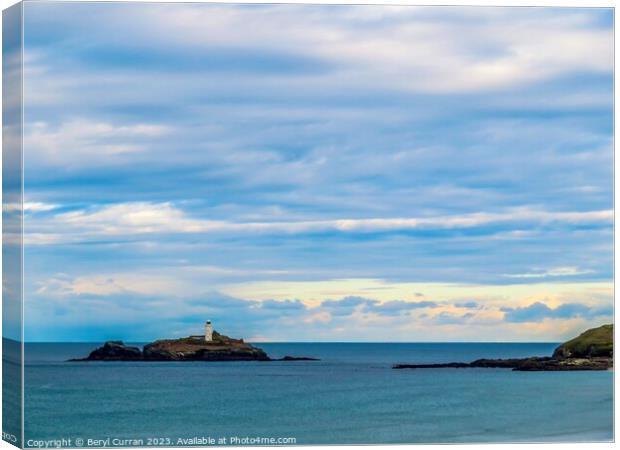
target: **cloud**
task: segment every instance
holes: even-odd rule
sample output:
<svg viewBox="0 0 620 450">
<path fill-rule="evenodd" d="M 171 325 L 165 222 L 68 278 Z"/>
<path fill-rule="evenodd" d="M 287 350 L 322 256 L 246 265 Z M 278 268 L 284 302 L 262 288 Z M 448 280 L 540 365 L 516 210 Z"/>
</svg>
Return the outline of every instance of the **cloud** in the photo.
<svg viewBox="0 0 620 450">
<path fill-rule="evenodd" d="M 203 308 L 209 310 L 229 310 L 233 309 L 246 310 L 249 314 L 249 310 L 259 307 L 260 303 L 256 301 L 237 298 L 217 291 L 211 291 L 201 295 L 193 297 L 187 300 L 188 303 L 193 306 Z"/>
<path fill-rule="evenodd" d="M 33 213 L 50 211 L 58 208 L 58 205 L 53 204 L 49 204 L 41 202 L 24 202 L 22 203 L 3 203 L 3 212 L 16 212 L 23 211 L 26 213 L 32 212 Z"/>
<path fill-rule="evenodd" d="M 83 232 L 104 235 L 114 235 L 152 233 L 188 233 L 204 232 L 211 226 L 216 226 L 212 221 L 201 221 L 189 218 L 184 212 L 168 203 L 161 203 L 137 202 L 133 203 L 119 204 L 97 208 L 61 213 L 55 217 L 59 224 L 64 224 Z"/>
<path fill-rule="evenodd" d="M 159 295 L 165 292 L 173 292 L 181 289 L 182 283 L 173 277 L 162 274 L 134 273 L 111 273 L 104 275 L 90 275 L 73 278 L 65 274 L 58 274 L 48 279 L 37 282 L 36 293 L 50 297 L 60 297 L 72 295 L 78 296 L 89 295 L 97 296 L 124 295 L 128 296 L 137 295 Z"/>
<path fill-rule="evenodd" d="M 546 319 L 569 319 L 581 317 L 582 318 L 591 318 L 603 316 L 610 316 L 614 313 L 611 307 L 601 307 L 595 308 L 588 305 L 577 303 L 568 303 L 559 305 L 553 308 L 541 302 L 537 302 L 525 307 L 510 308 L 506 307 L 501 309 L 504 313 L 504 319 L 508 322 L 540 322 Z"/>
<path fill-rule="evenodd" d="M 24 149 L 28 158 L 34 158 L 40 164 L 42 159 L 51 165 L 61 165 L 65 167 L 70 167 L 77 163 L 81 166 L 99 164 L 103 163 L 107 164 L 123 155 L 147 150 L 150 143 L 160 138 L 169 132 L 169 127 L 164 125 L 143 123 L 115 125 L 104 122 L 96 122 L 83 119 L 73 119 L 63 122 L 56 128 L 45 122 L 28 123 L 24 131 Z"/>
<path fill-rule="evenodd" d="M 206 290 L 209 283 L 179 282 L 176 271 L 170 270 L 168 276 L 158 280 L 159 274 L 108 274 L 95 277 L 74 279 L 65 274 L 59 274 L 33 291 L 26 285 L 26 309 L 29 319 L 28 339 L 44 339 L 54 335 L 70 340 L 74 334 L 95 340 L 116 338 L 142 340 L 199 333 L 204 320 L 211 319 L 216 325 L 216 329 L 229 335 L 245 337 L 262 336 L 262 340 L 316 340 L 318 335 L 324 341 L 348 339 L 375 340 L 403 340 L 455 339 L 457 335 L 475 340 L 478 335 L 490 336 L 501 330 L 501 337 L 524 339 L 534 328 L 511 329 L 512 324 L 529 322 L 538 326 L 549 340 L 558 329 L 565 330 L 564 321 L 578 320 L 583 328 L 611 316 L 612 309 L 608 296 L 597 297 L 596 303 L 561 303 L 554 309 L 540 302 L 523 306 L 522 298 L 488 298 L 481 291 L 474 301 L 486 307 L 475 311 L 459 312 L 450 301 L 428 301 L 381 299 L 358 296 L 333 297 L 318 301 L 275 297 L 251 298 L 241 295 L 232 295 L 218 289 Z M 547 329 L 544 325 L 545 318 L 552 318 L 559 323 L 556 328 Z M 582 295 L 572 294 L 576 298 L 587 297 L 598 289 L 592 285 Z M 468 287 L 456 285 L 441 287 L 462 291 Z M 439 295 L 438 286 L 426 286 L 428 291 Z M 505 286 L 496 286 L 499 292 L 509 293 Z M 559 289 L 575 292 L 575 286 Z M 405 286 L 403 291 L 412 292 L 412 286 Z M 451 297 L 449 291 L 441 297 Z M 52 327 L 49 317 L 55 317 Z M 532 292 L 531 286 L 523 292 Z"/>
<path fill-rule="evenodd" d="M 511 222 L 541 224 L 559 223 L 580 224 L 609 224 L 613 219 L 613 210 L 574 212 L 554 212 L 519 209 L 502 213 L 474 213 L 461 215 L 429 217 L 317 220 L 257 222 L 233 222 L 203 219 L 192 217 L 171 203 L 131 202 L 60 213 L 50 217 L 45 227 L 58 236 L 58 230 L 65 230 L 69 242 L 83 234 L 92 237 L 116 236 L 138 234 L 167 233 L 278 233 L 299 234 L 332 231 L 344 233 L 367 233 L 414 230 L 451 229 L 466 229 Z M 577 275 L 575 268 L 566 267 L 539 274 L 506 275 L 516 278 Z M 30 227 L 31 233 L 40 234 L 36 226 Z"/>
<path fill-rule="evenodd" d="M 476 316 L 472 313 L 456 314 L 448 312 L 442 312 L 433 317 L 433 321 L 438 324 L 443 325 L 461 325 L 466 323 Z"/>
<path fill-rule="evenodd" d="M 269 309 L 286 312 L 287 311 L 295 311 L 306 310 L 307 306 L 299 300 L 295 299 L 296 300 L 285 300 L 281 301 L 275 300 L 265 300 L 261 302 L 261 308 L 265 309 Z"/>
<path fill-rule="evenodd" d="M 436 308 L 439 306 L 436 302 L 428 301 L 413 301 L 393 300 L 380 302 L 378 300 L 354 296 L 349 296 L 338 300 L 324 300 L 320 305 L 321 308 L 325 308 L 329 310 L 331 314 L 338 316 L 345 316 L 353 314 L 355 311 L 363 313 L 371 313 L 383 316 L 397 316 L 405 314 L 415 309 L 428 308 Z"/>
<path fill-rule="evenodd" d="M 584 275 L 593 273 L 593 270 L 584 270 L 577 267 L 571 266 L 564 267 L 559 267 L 551 269 L 538 272 L 525 273 L 519 274 L 506 274 L 503 276 L 510 278 L 535 278 L 558 277 L 566 277 Z"/>
<path fill-rule="evenodd" d="M 328 300 L 324 300 L 320 303 L 321 308 L 326 308 L 330 314 L 337 316 L 346 316 L 350 315 L 361 306 L 366 306 L 369 304 L 373 304 L 377 302 L 376 300 L 355 296 L 348 296 L 341 299 L 335 300 L 330 299 Z"/>
<path fill-rule="evenodd" d="M 424 301 L 414 302 L 398 300 L 394 300 L 381 303 L 373 303 L 365 305 L 367 311 L 382 315 L 387 315 L 396 316 L 404 314 L 412 310 L 424 308 L 436 308 L 439 306 L 436 302 L 428 301 Z"/>
<path fill-rule="evenodd" d="M 474 301 L 467 301 L 465 302 L 458 302 L 453 305 L 459 308 L 474 309 L 480 308 L 479 307 L 481 306 L 478 302 Z"/>
<path fill-rule="evenodd" d="M 48 10 L 46 6 L 29 5 L 27 19 L 32 28 L 51 28 L 51 38 L 64 34 L 75 35 L 87 29 L 93 43 L 107 42 L 112 48 L 133 49 L 132 55 L 141 54 L 143 67 L 160 69 L 161 65 L 147 55 L 160 48 L 172 59 L 176 53 L 186 55 L 189 51 L 212 56 L 204 60 L 228 76 L 239 73 L 239 67 L 252 76 L 274 65 L 281 70 L 271 75 L 278 82 L 305 84 L 315 89 L 328 82 L 345 86 L 381 87 L 411 91 L 450 93 L 478 92 L 548 80 L 568 72 L 578 71 L 612 73 L 612 30 L 597 23 L 598 15 L 587 11 L 549 11 L 524 8 L 504 8 L 500 11 L 481 7 L 473 14 L 465 8 L 452 8 L 450 14 L 439 8 L 375 6 L 278 5 L 246 7 L 231 5 L 161 5 L 138 9 L 129 5 L 96 8 L 99 14 L 113 19 L 114 31 L 103 21 L 92 22 L 87 18 L 80 25 L 70 21 L 81 8 L 77 7 L 63 8 L 68 22 L 65 30 L 47 25 Z M 281 56 L 294 55 L 329 66 L 328 80 L 323 72 L 293 73 L 291 79 L 282 77 L 288 67 Z M 271 50 L 271 64 L 251 61 L 244 66 L 242 60 L 233 65 L 228 58 L 218 57 L 218 53 L 240 51 L 250 54 Z M 110 58 L 109 52 L 103 54 L 111 65 L 123 66 L 124 57 Z M 200 64 L 191 59 L 190 68 L 200 68 Z M 114 34 L 126 37 L 122 42 Z"/>
</svg>

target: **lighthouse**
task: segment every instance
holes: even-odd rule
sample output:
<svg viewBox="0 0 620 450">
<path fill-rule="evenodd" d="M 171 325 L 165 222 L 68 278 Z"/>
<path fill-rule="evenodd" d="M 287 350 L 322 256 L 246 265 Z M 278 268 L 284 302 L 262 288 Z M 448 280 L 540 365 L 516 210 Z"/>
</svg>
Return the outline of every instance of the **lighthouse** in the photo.
<svg viewBox="0 0 620 450">
<path fill-rule="evenodd" d="M 213 328 L 210 320 L 207 320 L 205 324 L 205 341 L 207 342 L 211 342 L 213 339 Z"/>
</svg>

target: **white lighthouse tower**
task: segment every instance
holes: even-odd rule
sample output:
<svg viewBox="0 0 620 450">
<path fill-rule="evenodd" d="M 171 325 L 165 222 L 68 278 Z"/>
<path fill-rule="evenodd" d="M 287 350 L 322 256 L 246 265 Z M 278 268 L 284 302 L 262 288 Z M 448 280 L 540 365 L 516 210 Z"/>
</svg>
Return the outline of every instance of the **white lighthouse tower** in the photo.
<svg viewBox="0 0 620 450">
<path fill-rule="evenodd" d="M 211 342 L 213 339 L 213 328 L 210 320 L 207 320 L 205 324 L 205 341 L 207 342 Z"/>
</svg>

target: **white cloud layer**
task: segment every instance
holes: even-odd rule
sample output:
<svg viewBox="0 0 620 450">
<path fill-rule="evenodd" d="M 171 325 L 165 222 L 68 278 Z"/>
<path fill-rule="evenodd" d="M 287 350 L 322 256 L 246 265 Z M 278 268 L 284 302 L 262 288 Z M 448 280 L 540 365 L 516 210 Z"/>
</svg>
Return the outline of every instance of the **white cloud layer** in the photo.
<svg viewBox="0 0 620 450">
<path fill-rule="evenodd" d="M 104 122 L 97 122 L 81 119 L 74 119 L 62 123 L 56 127 L 44 122 L 31 123 L 26 127 L 24 135 L 24 149 L 25 157 L 38 159 L 42 158 L 49 164 L 70 167 L 76 165 L 94 165 L 103 161 L 108 163 L 121 155 L 145 151 L 150 143 L 169 132 L 168 126 L 143 123 L 128 125 L 115 125 Z"/>
<path fill-rule="evenodd" d="M 516 274 L 506 274 L 503 276 L 510 278 L 536 278 L 559 277 L 566 277 L 582 275 L 589 274 L 593 272 L 590 270 L 583 270 L 573 266 L 568 266 L 566 267 L 560 267 L 554 268 L 547 270 L 537 271 L 528 273 Z"/>
<path fill-rule="evenodd" d="M 27 227 L 26 241 L 30 244 L 46 242 L 69 242 L 79 240 L 85 237 L 126 236 L 146 234 L 225 233 L 233 234 L 258 233 L 282 233 L 297 234 L 333 231 L 346 233 L 367 232 L 384 232 L 404 230 L 429 229 L 464 229 L 503 223 L 570 224 L 610 224 L 613 220 L 613 210 L 574 212 L 554 212 L 520 208 L 500 213 L 475 213 L 449 216 L 427 217 L 351 219 L 260 222 L 247 222 L 243 223 L 204 219 L 193 217 L 170 203 L 132 202 L 60 213 L 33 223 L 32 227 Z M 48 239 L 40 239 L 47 234 Z"/>
<path fill-rule="evenodd" d="M 307 55 L 348 69 L 329 74 L 330 80 L 339 79 L 344 83 L 384 85 L 407 90 L 429 92 L 466 92 L 488 90 L 548 79 L 566 72 L 586 68 L 590 71 L 609 73 L 612 67 L 611 31 L 590 27 L 591 15 L 575 10 L 562 15 L 538 14 L 530 9 L 493 8 L 481 9 L 470 15 L 465 8 L 454 8 L 447 14 L 440 8 L 390 7 L 361 6 L 353 8 L 333 8 L 337 15 L 322 7 L 285 6 L 239 9 L 217 5 L 207 8 L 170 6 L 150 10 L 148 20 L 140 20 L 142 34 L 153 39 L 152 45 L 173 43 L 198 50 L 217 45 L 242 47 L 252 43 L 288 53 L 302 52 Z"/>
</svg>

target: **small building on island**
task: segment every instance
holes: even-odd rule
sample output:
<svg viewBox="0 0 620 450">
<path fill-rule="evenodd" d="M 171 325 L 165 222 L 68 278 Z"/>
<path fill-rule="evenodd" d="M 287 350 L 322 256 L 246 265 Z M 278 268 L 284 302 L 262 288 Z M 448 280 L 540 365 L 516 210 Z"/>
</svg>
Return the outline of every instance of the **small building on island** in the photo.
<svg viewBox="0 0 620 450">
<path fill-rule="evenodd" d="M 197 340 L 207 342 L 213 342 L 213 328 L 212 324 L 210 320 L 206 320 L 204 327 L 204 331 L 205 329 L 204 335 L 190 335 L 189 338 L 193 340 Z"/>
<path fill-rule="evenodd" d="M 207 320 L 205 324 L 205 333 L 204 338 L 206 342 L 211 342 L 213 339 L 213 328 L 210 320 Z"/>
</svg>

